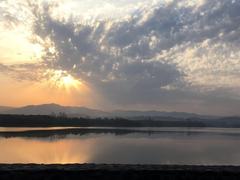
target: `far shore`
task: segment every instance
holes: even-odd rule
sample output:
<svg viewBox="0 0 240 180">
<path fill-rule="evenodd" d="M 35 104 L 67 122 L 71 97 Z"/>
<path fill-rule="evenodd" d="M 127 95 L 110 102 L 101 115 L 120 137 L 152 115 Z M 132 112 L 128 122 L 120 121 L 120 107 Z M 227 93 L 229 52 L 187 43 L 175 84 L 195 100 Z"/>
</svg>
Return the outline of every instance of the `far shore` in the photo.
<svg viewBox="0 0 240 180">
<path fill-rule="evenodd" d="M 117 118 L 78 118 L 62 116 L 34 115 L 6 115 L 0 114 L 0 127 L 205 127 L 228 128 L 240 128 L 240 117 L 227 117 L 214 119 L 196 118 L 197 117 L 189 118 L 162 117 L 156 117 L 153 119 L 150 117 L 146 117 L 141 120 L 116 117 Z"/>
</svg>

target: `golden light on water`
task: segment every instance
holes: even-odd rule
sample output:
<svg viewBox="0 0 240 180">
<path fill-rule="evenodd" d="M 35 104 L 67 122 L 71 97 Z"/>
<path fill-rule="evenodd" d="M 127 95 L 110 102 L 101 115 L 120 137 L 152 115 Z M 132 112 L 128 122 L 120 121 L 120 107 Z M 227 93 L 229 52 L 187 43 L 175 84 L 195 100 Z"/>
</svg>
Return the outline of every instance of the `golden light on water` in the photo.
<svg viewBox="0 0 240 180">
<path fill-rule="evenodd" d="M 92 153 L 91 153 L 94 149 L 95 143 L 94 139 L 87 140 L 81 139 L 65 139 L 59 140 L 55 139 L 47 141 L 48 140 L 39 140 L 27 138 L 26 139 L 22 138 L 11 138 L 7 139 L 3 138 L 0 138 L 0 142 L 1 152 L 0 157 L 1 163 L 36 163 L 53 164 L 57 163 L 61 164 L 78 163 L 84 163 L 88 162 Z"/>
</svg>

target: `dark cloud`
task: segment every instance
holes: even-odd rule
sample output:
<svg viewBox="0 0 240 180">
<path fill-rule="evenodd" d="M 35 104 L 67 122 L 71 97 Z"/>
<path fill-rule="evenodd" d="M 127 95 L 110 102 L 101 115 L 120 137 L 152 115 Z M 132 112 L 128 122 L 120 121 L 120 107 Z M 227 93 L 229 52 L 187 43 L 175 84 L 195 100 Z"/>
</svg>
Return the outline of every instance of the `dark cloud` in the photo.
<svg viewBox="0 0 240 180">
<path fill-rule="evenodd" d="M 100 82 L 95 82 L 96 87 L 105 97 L 109 99 L 115 103 L 126 104 L 151 103 L 149 102 L 159 103 L 160 98 L 162 100 L 165 93 L 162 87 L 178 82 L 181 76 L 174 66 L 166 64 L 159 62 L 136 62 L 132 63 L 128 63 L 119 65 L 119 69 L 111 75 L 115 78 L 106 81 Z"/>
<path fill-rule="evenodd" d="M 52 19 L 48 16 L 45 16 L 45 19 L 41 25 L 44 29 L 44 33 L 42 33 L 42 29 L 36 28 L 35 33 L 45 39 L 45 33 L 51 40 L 55 46 L 56 52 L 52 54 L 48 52 L 48 56 L 45 56 L 47 62 L 52 62 L 51 60 L 56 58 L 57 61 L 53 60 L 53 68 L 60 68 L 72 73 L 90 84 L 99 93 L 109 100 L 115 103 L 145 103 L 148 99 L 143 97 L 151 96 L 151 98 L 161 97 L 162 92 L 163 92 L 161 88 L 170 84 L 175 83 L 181 79 L 182 74 L 179 72 L 174 64 L 167 64 L 166 62 L 150 61 L 148 59 L 144 59 L 148 51 L 143 44 L 142 51 L 142 56 L 136 58 L 120 53 L 125 50 L 110 45 L 111 43 L 112 32 L 108 32 L 105 28 L 108 22 L 102 22 L 97 26 L 74 25 L 73 21 L 65 24 L 59 22 Z M 105 38 L 101 43 L 100 41 L 103 35 Z M 105 47 L 106 49 L 102 51 L 101 46 Z M 115 24 L 112 26 L 119 26 L 119 24 Z M 149 46 L 147 41 L 145 46 Z M 122 47 L 123 43 L 118 45 Z M 36 27 L 40 27 L 38 23 Z M 118 36 L 122 36 L 120 32 Z M 72 69 L 74 65 L 76 68 Z M 132 42 L 132 38 L 129 42 Z"/>
<path fill-rule="evenodd" d="M 197 9 L 196 7 L 182 6 L 180 8 L 177 1 L 157 7 L 146 17 L 145 10 L 136 17 L 124 22 L 106 21 L 96 22 L 91 25 L 78 24 L 72 21 L 63 22 L 52 18 L 46 10 L 38 14 L 34 33 L 44 39 L 47 37 L 52 41 L 56 49 L 56 53 L 49 53 L 44 59 L 52 63 L 52 59 L 54 59 L 52 68 L 60 68 L 70 72 L 91 84 L 99 92 L 107 98 L 116 103 L 149 103 L 147 102 L 163 103 L 159 100 L 170 101 L 162 97 L 169 93 L 172 97 L 182 99 L 172 94 L 171 90 L 162 89 L 163 87 L 172 85 L 180 91 L 189 87 L 188 82 L 183 85 L 183 81 L 185 72 L 180 65 L 170 58 L 171 56 L 165 57 L 165 59 L 157 58 L 157 55 L 165 51 L 170 51 L 172 48 L 188 44 L 184 50 L 192 46 L 202 43 L 206 40 L 210 40 L 209 44 L 226 43 L 233 43 L 233 39 L 237 44 L 239 37 L 237 39 L 239 23 L 239 14 L 237 10 L 240 5 L 240 1 L 231 2 L 223 1 L 208 1 Z M 194 62 L 190 62 L 185 66 L 201 66 L 198 64 L 190 64 Z M 215 71 L 223 71 L 224 69 L 218 69 Z M 191 92 L 192 88 L 186 90 Z M 77 68 L 72 69 L 73 65 Z M 178 94 L 175 89 L 174 93 Z M 110 28 L 107 27 L 111 24 Z M 221 37 L 218 36 L 222 33 Z"/>
</svg>

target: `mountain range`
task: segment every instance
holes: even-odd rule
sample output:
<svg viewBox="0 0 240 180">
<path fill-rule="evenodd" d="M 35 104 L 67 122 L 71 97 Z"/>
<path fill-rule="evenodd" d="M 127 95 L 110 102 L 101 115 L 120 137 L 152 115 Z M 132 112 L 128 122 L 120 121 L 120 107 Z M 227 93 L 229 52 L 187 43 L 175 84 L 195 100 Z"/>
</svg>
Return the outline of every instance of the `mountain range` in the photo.
<svg viewBox="0 0 240 180">
<path fill-rule="evenodd" d="M 128 118 L 139 119 L 148 118 L 146 117 L 152 118 L 163 117 L 184 118 L 189 118 L 193 117 L 202 118 L 213 118 L 216 116 L 209 116 L 183 112 L 176 112 L 154 111 L 128 111 L 124 110 L 106 111 L 99 110 L 83 107 L 67 106 L 63 106 L 56 104 L 42 104 L 40 105 L 30 105 L 16 108 L 0 106 L 0 114 L 11 114 L 32 115 L 57 115 L 62 114 L 66 115 L 70 117 L 89 117 L 93 118 L 100 117 L 112 117 L 110 118 L 117 117 Z"/>
<path fill-rule="evenodd" d="M 10 109 L 14 109 L 15 108 L 4 106 L 0 106 L 0 113 L 2 113 L 12 110 Z"/>
</svg>

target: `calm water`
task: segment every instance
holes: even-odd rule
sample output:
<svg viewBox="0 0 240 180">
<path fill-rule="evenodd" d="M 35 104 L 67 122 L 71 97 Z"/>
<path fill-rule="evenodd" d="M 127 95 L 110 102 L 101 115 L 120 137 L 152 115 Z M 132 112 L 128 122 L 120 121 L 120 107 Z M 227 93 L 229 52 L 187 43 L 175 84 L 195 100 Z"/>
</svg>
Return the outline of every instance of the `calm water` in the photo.
<svg viewBox="0 0 240 180">
<path fill-rule="evenodd" d="M 10 128 L 0 128 L 0 163 L 112 163 L 145 164 L 193 164 L 216 165 L 240 165 L 240 129 L 221 129 L 217 128 L 213 129 L 205 128 L 140 128 L 127 129 L 99 128 L 78 129 L 70 128 L 65 129 L 59 128 L 52 128 L 44 130 L 39 128 L 37 129 L 26 128 L 22 129 Z"/>
</svg>

